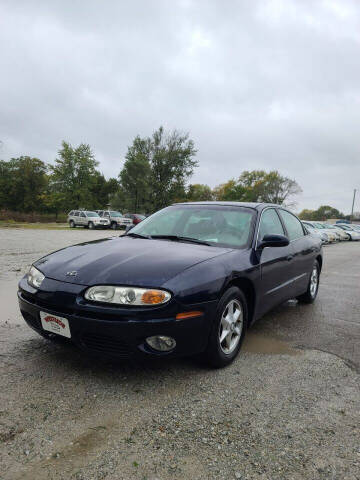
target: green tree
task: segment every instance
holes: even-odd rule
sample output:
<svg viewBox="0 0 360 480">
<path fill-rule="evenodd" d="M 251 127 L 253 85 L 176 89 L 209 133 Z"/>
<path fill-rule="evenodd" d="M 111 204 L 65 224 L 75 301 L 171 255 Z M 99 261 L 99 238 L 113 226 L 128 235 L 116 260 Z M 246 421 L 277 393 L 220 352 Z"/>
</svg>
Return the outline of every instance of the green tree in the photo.
<svg viewBox="0 0 360 480">
<path fill-rule="evenodd" d="M 119 175 L 119 179 L 121 187 L 121 192 L 119 192 L 118 199 L 121 198 L 124 203 L 122 209 L 135 212 L 147 212 L 150 206 L 149 201 L 151 189 L 150 185 L 151 179 L 151 168 L 149 159 L 150 153 L 150 143 L 148 139 L 142 139 L 137 136 L 128 150 L 123 168 Z"/>
<path fill-rule="evenodd" d="M 299 214 L 299 218 L 303 220 L 314 220 L 314 210 L 308 209 L 303 209 Z"/>
<path fill-rule="evenodd" d="M 188 134 L 182 134 L 177 131 L 167 132 L 161 127 L 150 137 L 142 138 L 138 136 L 134 139 L 133 143 L 128 149 L 124 166 L 119 175 L 121 190 L 112 200 L 124 202 L 124 209 L 149 212 L 157 210 L 171 203 L 186 199 L 186 182 L 190 178 L 197 163 L 194 159 L 196 152 L 193 141 L 189 139 Z"/>
<path fill-rule="evenodd" d="M 300 193 L 301 189 L 296 181 L 282 175 L 277 171 L 273 171 L 267 172 L 263 170 L 254 170 L 252 171 L 244 171 L 237 180 L 231 179 L 226 183 L 219 186 L 214 189 L 215 196 L 220 200 L 227 200 L 249 202 L 263 202 L 279 204 L 290 205 L 289 201 L 290 197 L 294 196 Z"/>
<path fill-rule="evenodd" d="M 191 184 L 188 188 L 186 194 L 186 200 L 189 201 L 209 201 L 213 200 L 213 194 L 211 189 L 208 185 L 202 184 Z"/>
<path fill-rule="evenodd" d="M 339 219 L 340 218 L 344 218 L 344 214 L 342 213 L 337 209 L 333 207 L 327 205 L 323 205 L 313 212 L 313 219 L 316 220 L 327 220 L 332 218 L 334 219 L 335 218 Z"/>
<path fill-rule="evenodd" d="M 51 172 L 50 185 L 51 191 L 56 192 L 61 194 L 62 202 L 61 208 L 65 211 L 74 208 L 94 208 L 98 203 L 94 197 L 94 192 L 92 188 L 99 180 L 99 173 L 96 169 L 99 163 L 95 160 L 93 152 L 88 144 L 81 144 L 76 148 L 72 147 L 68 142 L 62 141 L 62 147 L 58 153 L 58 157 L 55 162 L 55 165 L 51 167 Z"/>
<path fill-rule="evenodd" d="M 9 162 L 0 161 L 0 206 L 13 210 L 25 212 L 42 211 L 44 206 L 42 199 L 48 183 L 47 171 L 48 169 L 46 164 L 37 158 L 33 158 L 28 156 L 22 156 L 18 158 L 12 158 Z"/>
<path fill-rule="evenodd" d="M 106 180 L 103 174 L 96 170 L 89 180 L 89 190 L 92 197 L 91 203 L 88 203 L 88 208 L 97 209 L 101 209 L 105 208 L 109 204 L 110 196 L 116 192 L 119 188 L 119 184 L 117 180 L 113 178 Z"/>
<path fill-rule="evenodd" d="M 153 135 L 149 141 L 151 148 L 150 153 L 151 181 L 153 205 L 154 211 L 162 208 L 176 200 L 176 198 L 184 196 L 186 182 L 192 176 L 194 168 L 199 164 L 194 158 L 196 154 L 193 140 L 189 139 L 189 134 L 182 134 L 176 130 L 168 133 L 164 131 L 163 127 L 160 127 Z"/>
<path fill-rule="evenodd" d="M 245 201 L 244 193 L 245 191 L 244 187 L 239 184 L 235 179 L 230 179 L 229 181 L 223 184 L 216 186 L 213 190 L 213 196 L 215 200 L 230 201 Z"/>
</svg>

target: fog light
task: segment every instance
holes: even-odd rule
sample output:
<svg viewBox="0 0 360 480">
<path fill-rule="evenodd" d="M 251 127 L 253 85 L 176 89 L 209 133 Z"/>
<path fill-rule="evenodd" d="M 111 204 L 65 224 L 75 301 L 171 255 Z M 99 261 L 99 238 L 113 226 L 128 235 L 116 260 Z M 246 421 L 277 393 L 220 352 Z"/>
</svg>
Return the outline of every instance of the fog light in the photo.
<svg viewBox="0 0 360 480">
<path fill-rule="evenodd" d="M 146 343 L 152 348 L 155 350 L 165 352 L 169 351 L 175 348 L 176 344 L 176 340 L 171 337 L 166 336 L 162 336 L 158 335 L 160 336 L 155 336 L 149 337 L 146 339 Z"/>
</svg>

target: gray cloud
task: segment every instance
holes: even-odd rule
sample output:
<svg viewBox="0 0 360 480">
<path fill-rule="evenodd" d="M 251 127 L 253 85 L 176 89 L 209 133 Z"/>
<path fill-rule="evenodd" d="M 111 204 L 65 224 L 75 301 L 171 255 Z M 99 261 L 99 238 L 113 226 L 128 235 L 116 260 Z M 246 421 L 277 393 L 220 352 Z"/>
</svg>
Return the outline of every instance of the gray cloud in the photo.
<svg viewBox="0 0 360 480">
<path fill-rule="evenodd" d="M 200 165 L 192 180 L 214 186 L 240 174 L 242 170 L 255 168 L 276 169 L 297 180 L 303 189 L 298 208 L 315 208 L 321 204 L 331 204 L 348 213 L 351 206 L 353 188 L 360 188 L 360 66 L 359 57 L 360 35 L 360 4 L 355 0 L 300 0 L 238 1 L 164 0 L 120 2 L 78 1 L 3 0 L 0 5 L 0 49 L 1 53 L 0 108 L 0 157 L 4 159 L 25 154 L 36 155 L 45 161 L 52 162 L 63 138 L 74 144 L 84 141 L 91 144 L 106 176 L 115 176 L 120 170 L 127 147 L 136 134 L 147 135 L 160 125 L 189 131 L 197 146 Z"/>
</svg>

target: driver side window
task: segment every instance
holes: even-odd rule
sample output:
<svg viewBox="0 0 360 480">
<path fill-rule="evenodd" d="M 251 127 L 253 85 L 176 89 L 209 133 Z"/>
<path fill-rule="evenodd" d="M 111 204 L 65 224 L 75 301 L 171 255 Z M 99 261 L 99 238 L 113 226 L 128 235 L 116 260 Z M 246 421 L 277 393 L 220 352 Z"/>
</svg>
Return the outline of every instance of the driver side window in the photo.
<svg viewBox="0 0 360 480">
<path fill-rule="evenodd" d="M 270 235 L 274 234 L 281 235 L 285 235 L 281 222 L 277 213 L 275 209 L 271 208 L 266 210 L 262 214 L 259 227 L 258 241 L 261 241 L 265 235 Z"/>
</svg>

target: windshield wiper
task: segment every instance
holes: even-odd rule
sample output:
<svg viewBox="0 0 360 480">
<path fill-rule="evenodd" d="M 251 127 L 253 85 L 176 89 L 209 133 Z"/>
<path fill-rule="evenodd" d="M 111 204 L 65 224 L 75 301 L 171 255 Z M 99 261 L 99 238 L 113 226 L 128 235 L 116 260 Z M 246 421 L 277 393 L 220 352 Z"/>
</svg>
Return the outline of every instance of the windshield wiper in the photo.
<svg viewBox="0 0 360 480">
<path fill-rule="evenodd" d="M 152 236 L 148 238 L 155 239 L 166 239 L 176 241 L 181 241 L 199 244 L 204 245 L 210 246 L 212 245 L 208 242 L 194 238 L 175 235 L 152 235 Z"/>
<path fill-rule="evenodd" d="M 133 232 L 130 232 L 125 235 L 122 236 L 131 236 L 135 238 L 151 239 L 153 237 L 147 236 L 149 235 L 144 235 Z"/>
</svg>

